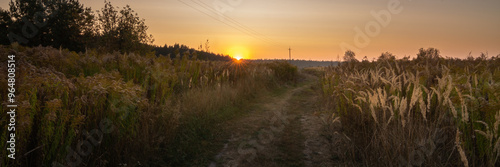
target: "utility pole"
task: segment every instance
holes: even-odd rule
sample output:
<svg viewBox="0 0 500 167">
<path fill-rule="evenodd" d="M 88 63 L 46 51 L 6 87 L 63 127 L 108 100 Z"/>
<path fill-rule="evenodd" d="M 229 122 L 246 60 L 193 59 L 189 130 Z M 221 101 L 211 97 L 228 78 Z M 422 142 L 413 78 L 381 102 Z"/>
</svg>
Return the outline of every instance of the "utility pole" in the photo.
<svg viewBox="0 0 500 167">
<path fill-rule="evenodd" d="M 291 62 L 291 48 L 289 46 L 289 59 Z"/>
</svg>

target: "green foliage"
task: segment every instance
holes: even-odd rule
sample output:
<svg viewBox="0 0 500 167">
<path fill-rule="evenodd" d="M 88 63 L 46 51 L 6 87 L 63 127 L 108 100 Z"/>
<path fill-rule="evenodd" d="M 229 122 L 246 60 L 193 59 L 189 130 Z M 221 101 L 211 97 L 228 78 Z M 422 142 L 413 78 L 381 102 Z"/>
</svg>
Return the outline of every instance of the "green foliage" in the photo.
<svg viewBox="0 0 500 167">
<path fill-rule="evenodd" d="M 148 28 L 145 23 L 145 20 L 138 17 L 138 14 L 127 5 L 120 10 L 119 11 L 108 1 L 98 14 L 96 26 L 99 27 L 98 36 L 100 36 L 101 43 L 105 45 L 100 46 L 100 49 L 110 52 L 117 50 L 123 53 L 138 52 L 142 54 L 146 54 L 146 51 L 151 50 L 147 44 L 154 42 L 152 35 L 148 35 L 146 32 Z"/>
<path fill-rule="evenodd" d="M 273 70 L 274 74 L 280 81 L 284 82 L 288 82 L 293 81 L 291 82 L 296 82 L 297 74 L 298 76 L 298 71 L 297 67 L 285 61 L 275 61 L 268 64 L 268 67 Z"/>
<path fill-rule="evenodd" d="M 19 42 L 28 46 L 36 46 L 40 45 L 47 46 L 52 46 L 56 48 L 61 47 L 76 51 L 81 51 L 85 49 L 86 43 L 92 41 L 88 41 L 88 37 L 93 30 L 93 16 L 90 8 L 85 8 L 79 1 L 73 0 L 44 1 L 34 0 L 16 0 L 10 2 L 10 10 L 7 14 L 11 17 L 3 17 L 3 22 L 9 23 L 8 32 L 1 32 L 3 37 L 9 35 L 9 39 L 15 40 L 4 44 L 9 44 L 12 42 Z M 20 36 L 16 39 L 14 35 Z M 19 41 L 20 38 L 24 39 Z"/>
<path fill-rule="evenodd" d="M 296 68 L 286 63 L 259 64 L 244 62 L 203 61 L 189 58 L 195 56 L 187 55 L 173 60 L 163 56 L 111 53 L 102 54 L 91 50 L 85 53 L 78 53 L 46 47 L 27 48 L 20 46 L 0 46 L 0 55 L 16 54 L 16 99 L 19 105 L 16 120 L 16 155 L 27 155 L 17 157 L 16 161 L 9 161 L 7 157 L 3 156 L 0 166 L 51 166 L 54 161 L 66 165 L 67 156 L 73 153 L 66 148 L 76 149 L 81 141 L 88 140 L 87 133 L 99 129 L 103 120 L 110 120 L 115 130 L 104 134 L 101 142 L 92 148 L 89 154 L 81 157 L 82 163 L 91 166 L 102 166 L 115 164 L 144 165 L 149 166 L 182 165 L 195 160 L 200 151 L 207 151 L 195 146 L 202 146 L 218 132 L 212 128 L 241 111 L 237 108 L 261 91 L 279 86 L 276 81 L 295 81 Z M 7 101 L 7 80 L 0 80 L 0 101 Z M 0 117 L 0 134 L 6 137 L 8 118 Z M 0 61 L 7 62 L 6 57 L 0 57 Z M 7 78 L 6 73 L 0 73 L 0 77 Z M 1 107 L 2 113 L 7 112 L 7 108 Z M 7 71 L 5 66 L 0 66 L 0 70 Z M 0 147 L 5 148 L 7 143 L 3 142 Z M 276 75 L 283 71 L 286 75 Z M 2 149 L 2 156 L 7 150 Z"/>
<path fill-rule="evenodd" d="M 154 40 L 152 36 L 147 34 L 148 27 L 145 23 L 145 20 L 140 18 L 136 12 L 128 5 L 119 10 L 109 2 L 105 2 L 105 6 L 95 15 L 91 8 L 85 7 L 77 0 L 15 0 L 10 2 L 10 11 L 0 10 L 0 23 L 2 28 L 0 28 L 0 35 L 8 38 L 2 38 L 1 44 L 7 45 L 16 42 L 26 46 L 51 46 L 57 48 L 65 48 L 73 51 L 80 52 L 85 51 L 90 48 L 94 48 L 101 52 L 109 52 L 118 51 L 121 53 L 130 53 L 149 54 L 153 51 L 150 45 Z"/>
</svg>

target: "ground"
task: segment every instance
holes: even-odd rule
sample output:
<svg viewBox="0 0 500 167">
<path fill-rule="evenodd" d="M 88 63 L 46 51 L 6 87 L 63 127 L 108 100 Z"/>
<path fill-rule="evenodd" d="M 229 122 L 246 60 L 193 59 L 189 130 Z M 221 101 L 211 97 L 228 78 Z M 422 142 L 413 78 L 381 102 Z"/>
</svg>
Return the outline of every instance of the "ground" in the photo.
<svg viewBox="0 0 500 167">
<path fill-rule="evenodd" d="M 327 122 L 329 115 L 321 111 L 319 100 L 318 85 L 317 78 L 310 75 L 305 75 L 303 81 L 296 86 L 291 86 L 284 91 L 273 96 L 265 96 L 256 102 L 253 108 L 245 115 L 226 122 L 222 129 L 229 134 L 227 138 L 221 139 L 224 144 L 208 167 L 224 166 L 321 166 L 334 166 L 334 160 L 332 160 L 331 148 L 329 140 L 326 136 L 324 126 Z"/>
</svg>

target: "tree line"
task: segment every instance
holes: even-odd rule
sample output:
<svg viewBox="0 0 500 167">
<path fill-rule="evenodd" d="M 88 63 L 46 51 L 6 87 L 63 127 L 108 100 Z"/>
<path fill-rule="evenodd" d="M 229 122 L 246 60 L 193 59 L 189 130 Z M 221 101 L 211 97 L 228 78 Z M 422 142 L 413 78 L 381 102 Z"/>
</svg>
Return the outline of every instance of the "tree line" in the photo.
<svg viewBox="0 0 500 167">
<path fill-rule="evenodd" d="M 110 1 L 105 1 L 105 5 L 101 10 L 93 11 L 90 7 L 86 7 L 77 0 L 11 0 L 8 10 L 0 9 L 0 32 L 2 36 L 8 38 L 1 38 L 0 43 L 6 45 L 16 42 L 23 45 L 30 46 L 51 46 L 57 48 L 66 48 L 73 51 L 84 51 L 89 48 L 109 52 L 113 51 L 128 52 L 143 52 L 151 50 L 148 45 L 154 41 L 153 37 L 146 32 L 149 27 L 145 24 L 145 20 L 140 18 L 136 12 L 128 5 L 122 8 L 113 6 Z"/>
<path fill-rule="evenodd" d="M 193 59 L 205 60 L 218 61 L 231 61 L 232 59 L 231 57 L 227 55 L 217 54 L 211 52 L 210 53 L 208 49 L 203 50 L 203 49 L 200 45 L 200 48 L 196 49 L 188 47 L 188 46 L 176 43 L 176 44 L 170 46 L 165 44 L 164 46 L 153 46 L 154 51 L 157 56 L 167 56 L 173 59 L 178 57 L 181 58 L 184 56 L 188 56 L 188 58 Z M 208 47 L 208 43 L 206 47 L 207 49 Z"/>
<path fill-rule="evenodd" d="M 439 49 L 433 48 L 431 47 L 426 49 L 422 48 L 421 47 L 418 51 L 417 56 L 415 59 L 417 61 L 425 61 L 434 60 L 445 59 L 445 58 L 441 56 L 440 51 Z M 486 53 L 482 52 L 480 53 L 479 57 L 474 58 L 472 55 L 472 52 L 470 52 L 466 59 L 467 60 L 471 61 L 476 60 L 486 60 L 489 58 L 493 59 L 497 59 L 500 58 L 500 53 L 496 56 L 489 57 L 487 51 Z M 383 52 L 376 60 L 374 57 L 373 61 L 379 61 L 377 62 L 386 61 L 395 61 L 397 57 L 393 54 L 389 52 Z M 344 62 L 352 62 L 356 63 L 360 61 L 356 58 L 356 54 L 351 50 L 347 50 L 344 55 L 343 58 Z M 410 56 L 404 56 L 401 60 L 409 61 L 410 60 Z M 365 63 L 369 62 L 367 56 L 365 56 L 361 61 Z M 457 58 L 446 57 L 446 59 L 457 59 Z"/>
<path fill-rule="evenodd" d="M 191 58 L 197 51 L 184 45 L 181 47 L 177 44 L 173 46 L 164 46 L 162 47 L 153 45 L 154 39 L 152 35 L 147 33 L 148 27 L 145 23 L 145 19 L 140 18 L 136 12 L 128 5 L 122 8 L 114 6 L 109 1 L 105 1 L 104 7 L 99 10 L 93 10 L 89 7 L 86 7 L 77 0 L 11 0 L 9 4 L 9 9 L 0 9 L 0 45 L 9 45 L 16 42 L 25 46 L 48 46 L 56 48 L 63 48 L 78 52 L 84 52 L 89 49 L 96 50 L 100 52 L 111 52 L 118 51 L 122 53 L 128 53 L 151 54 L 156 52 L 157 55 L 169 55 L 173 58 L 180 54 L 180 57 L 187 53 Z M 200 50 L 197 54 L 198 58 L 209 60 L 230 60 L 230 57 L 216 54 L 208 52 L 208 45 L 205 52 Z"/>
</svg>

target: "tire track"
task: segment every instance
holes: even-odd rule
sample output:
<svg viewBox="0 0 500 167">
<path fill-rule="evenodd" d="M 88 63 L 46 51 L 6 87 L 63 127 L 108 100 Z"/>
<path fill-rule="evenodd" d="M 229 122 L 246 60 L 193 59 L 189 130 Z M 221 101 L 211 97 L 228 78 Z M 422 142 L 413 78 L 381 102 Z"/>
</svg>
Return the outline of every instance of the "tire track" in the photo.
<svg viewBox="0 0 500 167">
<path fill-rule="evenodd" d="M 329 150 L 328 141 L 321 134 L 327 116 L 318 114 L 319 108 L 316 102 L 318 94 L 314 89 L 314 85 L 317 84 L 316 78 L 307 75 L 305 84 L 298 87 L 292 88 L 280 96 L 270 97 L 265 97 L 260 104 L 256 104 L 259 108 L 252 111 L 243 117 L 232 120 L 227 123 L 224 130 L 231 133 L 231 137 L 227 139 L 221 151 L 215 156 L 215 160 L 208 165 L 209 167 L 224 166 L 302 166 L 332 166 Z"/>
</svg>

